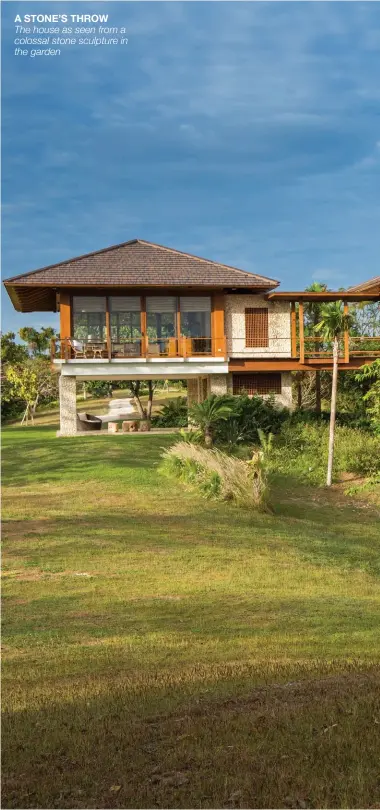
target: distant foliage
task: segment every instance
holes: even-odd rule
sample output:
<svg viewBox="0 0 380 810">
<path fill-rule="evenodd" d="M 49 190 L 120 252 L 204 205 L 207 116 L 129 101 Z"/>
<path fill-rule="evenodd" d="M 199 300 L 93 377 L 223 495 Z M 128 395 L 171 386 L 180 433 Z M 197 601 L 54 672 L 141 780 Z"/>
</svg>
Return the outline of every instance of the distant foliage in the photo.
<svg viewBox="0 0 380 810">
<path fill-rule="evenodd" d="M 86 390 L 89 395 L 94 398 L 101 398 L 112 397 L 112 393 L 114 386 L 112 382 L 108 381 L 102 381 L 92 381 L 86 382 Z"/>
<path fill-rule="evenodd" d="M 13 364 L 25 362 L 28 358 L 28 353 L 26 347 L 16 343 L 15 340 L 16 336 L 14 332 L 8 332 L 1 336 L 1 358 L 2 364 L 9 363 Z"/>
<path fill-rule="evenodd" d="M 187 401 L 186 397 L 177 397 L 179 398 L 168 400 L 157 414 L 152 417 L 152 426 L 165 428 L 174 427 L 186 427 L 188 420 Z"/>
<path fill-rule="evenodd" d="M 56 336 L 55 330 L 51 327 L 45 327 L 40 330 L 37 330 L 32 327 L 24 327 L 19 330 L 19 335 L 22 340 L 28 344 L 28 348 L 32 356 L 35 357 L 46 355 L 49 351 L 52 338 Z"/>
<path fill-rule="evenodd" d="M 181 441 L 164 452 L 162 470 L 172 476 L 197 489 L 207 497 L 233 501 L 241 505 L 252 507 L 256 509 L 263 510 L 267 508 L 267 478 L 261 452 L 255 452 L 249 463 L 215 449 L 207 449 L 193 443 Z"/>
<path fill-rule="evenodd" d="M 369 419 L 374 432 L 380 435 L 380 359 L 376 359 L 373 363 L 364 366 L 356 373 L 356 379 L 361 383 L 366 382 L 369 386 L 363 397 L 366 406 Z"/>
</svg>

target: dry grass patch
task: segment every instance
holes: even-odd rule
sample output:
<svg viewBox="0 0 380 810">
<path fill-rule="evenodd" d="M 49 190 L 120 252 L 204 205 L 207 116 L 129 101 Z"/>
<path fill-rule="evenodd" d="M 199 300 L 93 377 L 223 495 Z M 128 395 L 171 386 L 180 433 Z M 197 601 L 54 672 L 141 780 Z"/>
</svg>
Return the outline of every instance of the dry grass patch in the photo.
<svg viewBox="0 0 380 810">
<path fill-rule="evenodd" d="M 195 486 L 206 496 L 233 501 L 241 505 L 264 509 L 266 508 L 267 486 L 266 476 L 259 453 L 249 462 L 231 456 L 216 449 L 210 450 L 189 442 L 179 442 L 165 451 L 162 469 L 174 477 L 178 477 L 191 486 Z"/>
</svg>

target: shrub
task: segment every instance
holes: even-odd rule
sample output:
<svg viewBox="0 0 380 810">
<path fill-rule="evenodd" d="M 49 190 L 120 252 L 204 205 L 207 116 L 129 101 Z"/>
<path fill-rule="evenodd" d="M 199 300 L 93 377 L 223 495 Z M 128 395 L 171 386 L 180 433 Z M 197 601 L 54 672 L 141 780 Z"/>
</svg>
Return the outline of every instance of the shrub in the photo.
<svg viewBox="0 0 380 810">
<path fill-rule="evenodd" d="M 289 416 L 289 410 L 275 406 L 273 397 L 265 400 L 257 396 L 251 398 L 246 395 L 225 398 L 232 407 L 232 411 L 227 421 L 220 422 L 215 427 L 215 440 L 217 444 L 226 447 L 241 444 L 259 444 L 259 430 L 266 434 L 271 433 L 275 434 L 279 432 L 283 423 Z"/>
<path fill-rule="evenodd" d="M 317 484 L 324 484 L 327 464 L 329 425 L 323 422 L 311 422 L 298 421 L 291 416 L 284 424 L 280 433 L 275 439 L 269 461 L 272 470 L 296 476 L 306 481 Z M 376 474 L 380 469 L 380 437 L 372 435 L 365 431 L 341 426 L 337 426 L 335 440 L 334 467 L 334 476 L 336 480 L 341 472 L 349 472 L 364 476 Z"/>
<path fill-rule="evenodd" d="M 265 509 L 267 501 L 267 483 L 261 453 L 256 453 L 249 463 L 242 460 L 228 455 L 216 449 L 210 450 L 195 444 L 181 441 L 165 451 L 162 466 L 163 471 L 200 490 L 204 496 L 234 501 L 240 504 L 260 509 Z"/>
<path fill-rule="evenodd" d="M 200 403 L 194 404 L 189 410 L 189 415 L 192 421 L 203 433 L 205 443 L 208 448 L 212 447 L 214 441 L 215 433 L 220 426 L 230 418 L 233 408 L 233 401 L 232 397 L 222 397 L 212 394 L 207 399 Z"/>
<path fill-rule="evenodd" d="M 158 427 L 186 427 L 188 419 L 187 412 L 187 399 L 184 397 L 180 397 L 170 400 L 166 403 L 165 403 L 160 412 L 153 416 L 151 421 L 153 426 Z"/>
</svg>

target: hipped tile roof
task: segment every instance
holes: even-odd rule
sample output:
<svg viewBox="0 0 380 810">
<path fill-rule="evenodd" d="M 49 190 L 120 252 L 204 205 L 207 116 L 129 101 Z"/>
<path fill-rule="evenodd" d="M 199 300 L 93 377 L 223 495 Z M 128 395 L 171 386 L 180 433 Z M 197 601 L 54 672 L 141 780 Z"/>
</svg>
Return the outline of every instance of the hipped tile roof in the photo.
<svg viewBox="0 0 380 810">
<path fill-rule="evenodd" d="M 380 275 L 362 283 L 358 285 L 349 288 L 349 292 L 356 292 L 371 293 L 371 292 L 380 294 Z"/>
<path fill-rule="evenodd" d="M 6 285 L 42 285 L 62 287 L 72 285 L 95 286 L 183 286 L 250 287 L 258 287 L 262 289 L 271 289 L 279 285 L 276 280 L 251 273 L 229 266 L 139 239 L 135 239 L 130 241 L 17 276 L 6 280 Z"/>
</svg>

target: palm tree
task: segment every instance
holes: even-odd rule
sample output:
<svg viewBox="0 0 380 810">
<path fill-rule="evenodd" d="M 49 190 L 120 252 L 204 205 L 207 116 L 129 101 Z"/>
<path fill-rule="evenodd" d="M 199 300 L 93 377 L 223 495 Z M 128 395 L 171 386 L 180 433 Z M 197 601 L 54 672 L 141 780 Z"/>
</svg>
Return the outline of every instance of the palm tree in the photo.
<svg viewBox="0 0 380 810">
<path fill-rule="evenodd" d="M 312 302 L 307 302 L 305 309 L 310 318 L 312 328 L 314 331 L 321 318 L 322 304 L 318 301 L 314 301 Z M 321 372 L 317 369 L 315 372 L 315 393 L 316 399 L 315 410 L 317 414 L 321 414 Z M 316 281 L 306 288 L 306 292 L 324 292 L 328 290 L 326 284 Z"/>
<path fill-rule="evenodd" d="M 195 423 L 203 432 L 206 447 L 212 447 L 214 431 L 216 424 L 220 421 L 227 420 L 231 414 L 234 406 L 225 399 L 213 394 L 201 403 L 195 404 L 189 409 L 189 415 L 191 422 Z"/>
<path fill-rule="evenodd" d="M 315 330 L 319 332 L 325 341 L 332 342 L 333 346 L 333 370 L 331 400 L 330 428 L 329 437 L 328 463 L 326 485 L 331 487 L 334 450 L 336 407 L 338 372 L 339 348 L 339 340 L 345 330 L 349 328 L 352 322 L 352 316 L 344 313 L 342 301 L 336 301 L 331 303 L 325 304 L 321 307 L 321 321 L 316 325 Z"/>
</svg>

